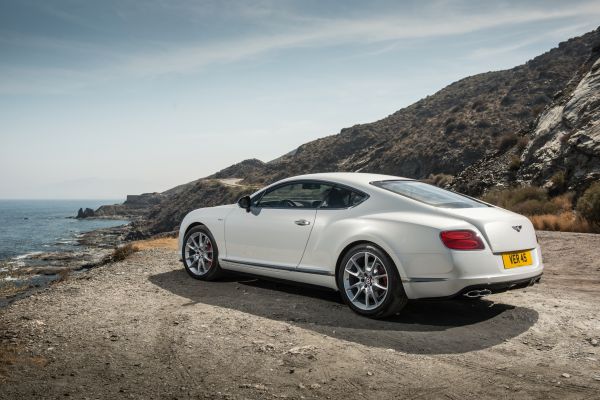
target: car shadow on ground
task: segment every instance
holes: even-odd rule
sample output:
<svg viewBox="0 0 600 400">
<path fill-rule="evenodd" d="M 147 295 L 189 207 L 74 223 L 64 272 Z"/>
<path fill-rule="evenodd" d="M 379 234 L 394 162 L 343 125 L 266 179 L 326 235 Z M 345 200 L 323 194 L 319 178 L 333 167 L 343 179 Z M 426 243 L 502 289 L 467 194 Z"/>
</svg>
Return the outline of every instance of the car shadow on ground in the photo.
<svg viewBox="0 0 600 400">
<path fill-rule="evenodd" d="M 283 321 L 333 337 L 370 346 L 389 348 L 413 354 L 442 354 L 461 353 L 488 348 L 517 336 L 528 330 L 538 320 L 538 313 L 534 310 L 486 300 L 468 301 L 461 300 L 443 301 L 411 301 L 398 316 L 384 320 L 375 320 L 359 316 L 353 312 L 342 302 L 338 293 L 328 290 L 242 276 L 230 275 L 221 281 L 207 282 L 192 279 L 181 269 L 150 276 L 149 280 L 157 286 L 190 300 L 185 306 L 201 303 L 232 309 L 266 318 Z"/>
</svg>

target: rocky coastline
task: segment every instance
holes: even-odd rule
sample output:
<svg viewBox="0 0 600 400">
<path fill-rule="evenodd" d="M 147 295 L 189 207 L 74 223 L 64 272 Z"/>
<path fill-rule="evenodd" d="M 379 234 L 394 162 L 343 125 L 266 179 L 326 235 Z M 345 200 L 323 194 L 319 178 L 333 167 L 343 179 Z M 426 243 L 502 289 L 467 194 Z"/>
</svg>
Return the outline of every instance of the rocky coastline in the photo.
<svg viewBox="0 0 600 400">
<path fill-rule="evenodd" d="M 68 275 L 82 273 L 104 264 L 115 248 L 126 242 L 133 223 L 115 227 L 99 229 L 83 233 L 77 240 L 76 249 L 68 251 L 38 252 L 8 260 L 0 261 L 0 308 L 6 306 L 16 300 L 27 296 L 38 290 L 45 288 L 55 282 L 64 280 Z"/>
</svg>

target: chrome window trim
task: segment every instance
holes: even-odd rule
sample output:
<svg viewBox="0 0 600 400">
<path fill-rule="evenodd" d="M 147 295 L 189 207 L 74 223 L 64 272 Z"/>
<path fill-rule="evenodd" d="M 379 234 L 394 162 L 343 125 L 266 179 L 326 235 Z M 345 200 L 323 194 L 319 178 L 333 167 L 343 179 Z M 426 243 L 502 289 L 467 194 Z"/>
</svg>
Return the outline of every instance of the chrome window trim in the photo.
<svg viewBox="0 0 600 400">
<path fill-rule="evenodd" d="M 300 179 L 298 180 L 286 181 L 271 187 L 269 187 L 261 191 L 251 198 L 252 208 L 261 209 L 275 209 L 298 210 L 344 210 L 353 208 L 363 203 L 369 199 L 370 195 L 362 191 L 351 186 L 331 181 L 314 179 Z M 326 184 L 335 187 L 339 187 L 359 194 L 364 196 L 363 200 L 356 204 L 346 207 L 331 208 L 311 207 L 261 207 L 257 204 L 265 194 L 280 187 L 291 184 L 297 184 L 299 183 L 311 183 Z"/>
<path fill-rule="evenodd" d="M 373 181 L 369 182 L 369 184 L 381 189 L 388 191 L 395 194 L 412 200 L 430 206 L 438 208 L 445 208 L 438 205 L 430 203 L 424 201 L 405 194 L 399 193 L 385 187 L 378 185 L 379 183 L 392 182 L 417 182 L 425 184 L 451 193 L 468 199 L 483 205 L 487 207 L 494 207 L 494 206 L 482 201 L 482 200 L 457 192 L 439 187 L 420 180 L 410 179 L 386 179 L 388 180 Z M 467 207 L 470 208 L 478 208 L 476 207 Z"/>
</svg>

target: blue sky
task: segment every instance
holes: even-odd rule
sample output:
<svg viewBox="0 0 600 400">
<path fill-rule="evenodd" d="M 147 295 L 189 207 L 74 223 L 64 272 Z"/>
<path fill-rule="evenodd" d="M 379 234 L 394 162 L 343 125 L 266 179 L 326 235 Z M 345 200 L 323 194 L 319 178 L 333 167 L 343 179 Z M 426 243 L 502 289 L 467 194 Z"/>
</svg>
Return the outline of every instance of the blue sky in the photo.
<svg viewBox="0 0 600 400">
<path fill-rule="evenodd" d="M 600 3 L 596 1 L 341 1 L 75 1 L 0 0 L 0 198 L 120 198 L 129 193 L 161 190 L 202 177 L 246 158 L 273 159 L 312 139 L 336 133 L 343 127 L 377 120 L 457 80 L 473 74 L 513 67 L 556 46 L 559 42 L 595 29 L 600 21 Z"/>
</svg>

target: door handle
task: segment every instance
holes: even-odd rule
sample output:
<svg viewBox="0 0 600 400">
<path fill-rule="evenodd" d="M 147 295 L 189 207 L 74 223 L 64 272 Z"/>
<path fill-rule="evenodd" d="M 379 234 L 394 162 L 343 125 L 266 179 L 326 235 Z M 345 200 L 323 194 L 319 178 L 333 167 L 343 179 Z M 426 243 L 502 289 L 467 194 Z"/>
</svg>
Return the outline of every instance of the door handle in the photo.
<svg viewBox="0 0 600 400">
<path fill-rule="evenodd" d="M 294 221 L 294 223 L 301 226 L 305 226 L 310 224 L 310 221 L 303 219 L 298 220 Z"/>
</svg>

